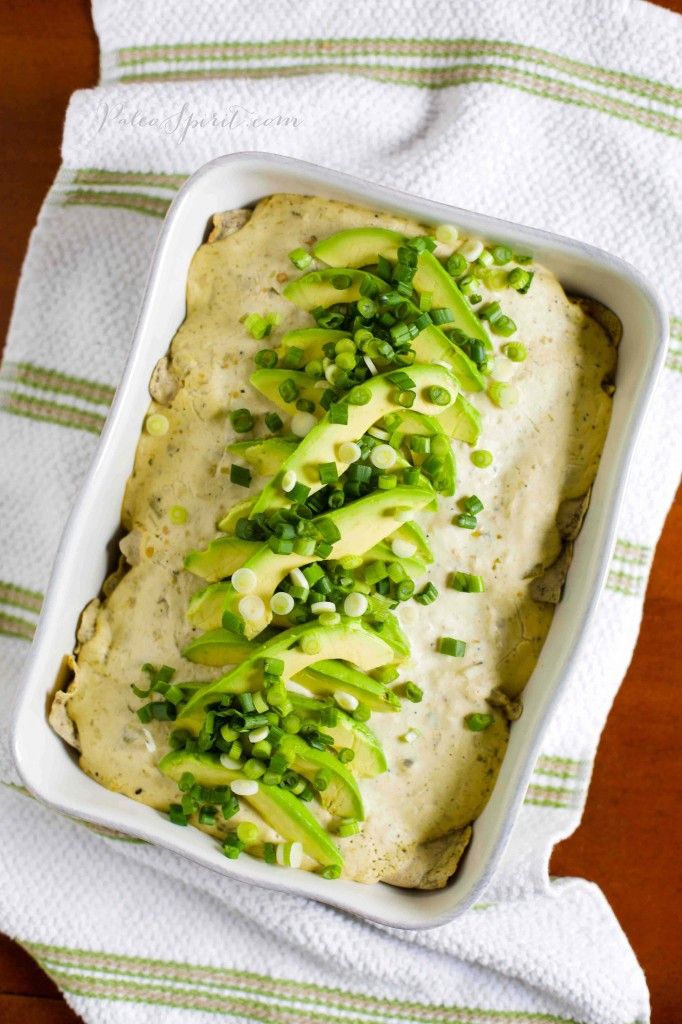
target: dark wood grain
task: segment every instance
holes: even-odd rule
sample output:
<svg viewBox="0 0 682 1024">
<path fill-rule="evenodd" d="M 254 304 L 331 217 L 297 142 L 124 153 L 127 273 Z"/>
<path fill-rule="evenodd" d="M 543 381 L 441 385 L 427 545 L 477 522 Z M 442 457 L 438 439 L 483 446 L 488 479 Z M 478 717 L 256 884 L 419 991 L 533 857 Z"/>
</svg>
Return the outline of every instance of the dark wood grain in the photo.
<svg viewBox="0 0 682 1024">
<path fill-rule="evenodd" d="M 63 119 L 70 95 L 77 89 L 95 84 L 98 76 L 98 49 L 87 0 L 5 0 L 0 6 L 0 55 L 3 85 L 0 89 L 0 178 L 4 191 L 3 229 L 0 233 L 0 347 L 4 342 L 16 285 L 25 250 L 41 204 L 59 166 Z M 42 32 L 36 33 L 36 24 L 42 24 Z"/>
<path fill-rule="evenodd" d="M 53 999 L 45 999 L 29 996 L 2 995 L 0 999 L 0 1019 L 6 1024 L 82 1024 L 82 1019 L 71 1010 L 58 993 Z"/>
<path fill-rule="evenodd" d="M 21 997 L 54 998 L 58 997 L 58 989 L 46 974 L 36 968 L 35 960 L 23 949 L 0 932 L 0 993 Z M 0 1019 L 4 1022 L 5 1018 L 0 1012 Z"/>
<path fill-rule="evenodd" d="M 634 659 L 612 710 L 599 748 L 586 811 L 580 829 L 553 852 L 552 874 L 584 877 L 595 881 L 603 889 L 646 971 L 652 995 L 654 1024 L 678 1024 L 682 1019 L 679 928 L 682 911 L 680 872 L 680 722 L 675 713 L 680 664 L 672 656 L 672 638 L 679 635 L 682 607 L 679 580 L 682 551 L 682 502 L 679 495 L 658 547 L 646 600 L 642 628 Z M 72 91 L 94 84 L 97 78 L 97 45 L 86 0 L 6 0 L 0 7 L 0 64 L 3 70 L 3 87 L 0 91 L 0 176 L 5 194 L 4 226 L 0 236 L 0 343 L 4 340 L 23 254 L 41 203 L 57 169 L 64 112 Z M 21 947 L 0 935 L 0 1020 L 5 1024 L 75 1024 L 79 1019 L 62 1000 L 56 988 Z M 661 5 L 682 13 L 682 0 L 669 0 Z"/>
</svg>

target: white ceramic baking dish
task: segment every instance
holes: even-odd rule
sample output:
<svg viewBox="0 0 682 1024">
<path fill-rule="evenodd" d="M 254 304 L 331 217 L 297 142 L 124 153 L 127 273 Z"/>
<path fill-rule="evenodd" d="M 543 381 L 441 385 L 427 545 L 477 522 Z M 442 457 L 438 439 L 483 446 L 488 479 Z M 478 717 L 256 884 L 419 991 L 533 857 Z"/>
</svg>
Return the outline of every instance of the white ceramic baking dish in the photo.
<svg viewBox="0 0 682 1024">
<path fill-rule="evenodd" d="M 587 621 L 592 614 L 609 565 L 628 466 L 664 354 L 667 323 L 660 300 L 646 280 L 630 265 L 600 250 L 566 238 L 412 196 L 304 162 L 258 153 L 241 153 L 215 159 L 196 172 L 182 188 L 170 208 L 157 245 L 129 359 L 91 468 L 63 534 L 15 712 L 12 743 L 17 766 L 26 785 L 37 798 L 68 814 L 163 846 L 208 867 L 243 881 L 316 899 L 377 922 L 405 928 L 425 928 L 441 924 L 460 914 L 480 898 L 497 865 L 521 805 L 545 729 L 581 647 Z M 429 223 L 453 222 L 467 233 L 509 243 L 513 249 L 529 250 L 555 273 L 568 292 L 593 297 L 612 309 L 623 323 L 613 415 L 588 514 L 578 541 L 566 587 L 540 658 L 524 696 L 525 712 L 512 728 L 509 746 L 491 799 L 475 825 L 472 842 L 456 876 L 446 888 L 432 892 L 405 891 L 382 884 L 368 886 L 348 881 L 329 882 L 313 874 L 271 867 L 247 856 L 230 862 L 219 851 L 216 842 L 196 829 L 179 829 L 158 812 L 99 786 L 79 769 L 76 757 L 49 727 L 46 711 L 64 655 L 73 648 L 77 623 L 83 607 L 99 590 L 110 565 L 111 542 L 117 532 L 122 498 L 149 399 L 148 382 L 155 363 L 165 351 L 184 317 L 187 270 L 213 212 L 246 206 L 271 193 L 282 191 L 341 199 L 371 207 L 405 213 Z"/>
</svg>

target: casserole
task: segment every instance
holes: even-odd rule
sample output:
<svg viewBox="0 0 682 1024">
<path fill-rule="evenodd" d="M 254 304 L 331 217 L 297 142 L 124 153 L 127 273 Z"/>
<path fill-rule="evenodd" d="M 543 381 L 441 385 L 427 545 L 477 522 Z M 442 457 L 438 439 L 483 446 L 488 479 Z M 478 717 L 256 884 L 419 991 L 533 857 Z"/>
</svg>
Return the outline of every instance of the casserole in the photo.
<svg viewBox="0 0 682 1024">
<path fill-rule="evenodd" d="M 88 480 L 64 535 L 14 724 L 15 757 L 25 783 L 37 796 L 72 814 L 161 844 L 239 878 L 317 898 L 383 923 L 405 927 L 429 927 L 450 919 L 477 899 L 491 876 L 521 802 L 545 724 L 576 655 L 580 638 L 607 568 L 626 466 L 663 351 L 663 318 L 658 301 L 634 270 L 617 260 L 579 244 L 362 183 L 294 161 L 249 153 L 215 160 L 191 178 L 176 199 L 161 235 L 130 359 Z M 269 871 L 266 865 L 250 861 L 228 866 L 205 836 L 175 829 L 155 812 L 102 789 L 82 774 L 55 736 L 46 737 L 45 700 L 57 677 L 62 654 L 71 648 L 80 611 L 98 587 L 107 570 L 107 546 L 118 530 L 120 501 L 131 466 L 135 443 L 148 403 L 147 384 L 153 368 L 184 316 L 184 287 L 190 259 L 202 240 L 208 219 L 217 210 L 247 205 L 264 195 L 277 191 L 315 194 L 409 214 L 431 223 L 454 221 L 466 233 L 496 238 L 517 248 L 528 249 L 558 277 L 569 293 L 588 295 L 612 309 L 624 325 L 613 417 L 594 491 L 594 500 L 574 552 L 575 565 L 536 669 L 525 691 L 526 713 L 512 731 L 509 749 L 489 804 L 477 822 L 474 839 L 458 875 L 447 889 L 432 893 L 401 893 L 381 884 L 369 890 L 347 880 L 330 885 L 320 877 Z M 87 550 L 94 555 L 85 569 L 77 552 Z M 36 754 L 39 744 L 44 755 L 39 764 Z M 95 507 L 102 510 L 97 518 L 89 512 Z"/>
</svg>

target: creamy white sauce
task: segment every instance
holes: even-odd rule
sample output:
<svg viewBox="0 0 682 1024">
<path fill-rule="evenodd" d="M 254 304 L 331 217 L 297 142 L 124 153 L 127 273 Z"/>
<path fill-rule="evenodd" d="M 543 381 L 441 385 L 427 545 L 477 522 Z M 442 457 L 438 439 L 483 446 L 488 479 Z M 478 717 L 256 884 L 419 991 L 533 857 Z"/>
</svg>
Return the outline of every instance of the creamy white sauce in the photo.
<svg viewBox="0 0 682 1024">
<path fill-rule="evenodd" d="M 457 499 L 440 500 L 439 512 L 419 517 L 434 549 L 435 566 L 427 577 L 439 588 L 440 600 L 425 608 L 411 601 L 400 607 L 400 618 L 412 644 L 412 655 L 400 674 L 424 688 L 422 704 L 404 702 L 401 714 L 374 714 L 370 723 L 385 747 L 390 772 L 360 784 L 367 813 L 362 834 L 340 841 L 349 877 L 368 882 L 383 878 L 402 884 L 443 884 L 455 866 L 467 836 L 457 832 L 477 818 L 490 794 L 506 744 L 508 724 L 497 710 L 492 728 L 475 734 L 463 726 L 466 713 L 491 710 L 485 699 L 497 686 L 513 697 L 524 690 L 551 622 L 553 607 L 530 600 L 527 576 L 556 558 L 562 545 L 554 522 L 560 500 L 586 493 L 594 477 L 610 414 L 610 401 L 600 384 L 612 372 L 616 355 L 603 330 L 567 299 L 553 275 L 535 266 L 536 275 L 528 296 L 509 290 L 492 294 L 519 326 L 515 337 L 528 348 L 528 360 L 516 365 L 499 354 L 496 375 L 515 383 L 521 400 L 514 410 L 498 410 L 483 393 L 466 395 L 483 413 L 483 432 L 477 445 L 494 453 L 493 467 L 481 470 L 471 465 L 469 445 L 457 442 L 458 498 L 476 493 L 486 505 L 473 532 L 452 525 Z M 188 600 L 202 582 L 182 569 L 183 554 L 215 537 L 215 525 L 227 509 L 259 489 L 265 481 L 256 477 L 250 492 L 230 483 L 226 444 L 235 439 L 227 413 L 245 405 L 257 414 L 271 406 L 247 384 L 259 344 L 250 338 L 238 320 L 249 311 L 280 313 L 278 332 L 310 325 L 310 318 L 280 296 L 286 280 L 297 275 L 286 254 L 340 229 L 374 224 L 415 234 L 424 229 L 414 222 L 316 198 L 276 196 L 259 204 L 251 220 L 237 233 L 201 247 L 192 262 L 187 289 L 187 318 L 173 339 L 169 369 L 181 384 L 169 405 L 152 404 L 149 412 L 163 412 L 171 424 L 165 437 L 141 436 L 122 511 L 124 529 L 135 531 L 138 560 L 98 610 L 94 636 L 82 643 L 68 711 L 78 728 L 83 769 L 106 786 L 162 809 L 177 797 L 176 787 L 155 768 L 167 747 L 168 724 L 153 722 L 142 730 L 130 684 L 143 681 L 139 667 L 145 662 L 175 666 L 178 679 L 210 679 L 223 673 L 184 661 L 179 652 L 194 635 L 184 619 Z M 484 576 L 485 594 L 462 594 L 446 588 L 446 577 L 455 569 Z M 467 641 L 466 657 L 457 659 L 436 653 L 435 644 L 443 634 Z M 173 526 L 167 514 L 173 505 L 186 506 L 187 523 Z M 419 734 L 412 744 L 400 739 L 411 729 Z M 239 817 L 258 819 L 246 809 Z M 266 433 L 261 416 L 257 433 Z"/>
</svg>

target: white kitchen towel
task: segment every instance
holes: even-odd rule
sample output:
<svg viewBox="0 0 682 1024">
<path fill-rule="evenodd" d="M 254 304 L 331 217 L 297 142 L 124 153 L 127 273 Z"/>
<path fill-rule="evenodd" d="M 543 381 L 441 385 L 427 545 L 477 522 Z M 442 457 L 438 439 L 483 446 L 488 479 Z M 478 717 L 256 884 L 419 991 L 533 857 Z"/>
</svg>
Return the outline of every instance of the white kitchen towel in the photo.
<svg viewBox="0 0 682 1024">
<path fill-rule="evenodd" d="M 0 808 L 0 928 L 25 943 L 87 1022 L 210 1021 L 217 1014 L 232 1024 L 464 1022 L 468 1024 L 631 1024 L 648 1020 L 648 997 L 642 972 L 603 895 L 587 881 L 550 879 L 546 868 L 552 845 L 575 829 L 580 817 L 599 734 L 634 648 L 651 557 L 679 476 L 682 349 L 682 294 L 678 248 L 682 234 L 680 18 L 637 0 L 429 0 L 360 2 L 277 0 L 255 7 L 232 0 L 95 0 L 94 14 L 102 51 L 102 83 L 73 97 L 66 119 L 62 168 L 43 208 L 24 267 L 0 381 L 0 578 Z M 253 148 L 298 156 L 430 197 L 565 233 L 624 256 L 656 281 L 670 309 L 673 341 L 632 472 L 611 570 L 582 659 L 548 733 L 508 852 L 483 902 L 453 924 L 416 935 L 381 929 L 312 903 L 232 882 L 144 844 L 107 836 L 41 806 L 22 791 L 7 745 L 8 718 L 62 526 L 87 467 L 126 356 L 150 256 L 164 212 L 184 177 L 216 154 Z"/>
</svg>

